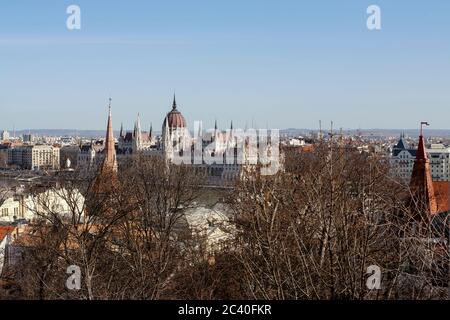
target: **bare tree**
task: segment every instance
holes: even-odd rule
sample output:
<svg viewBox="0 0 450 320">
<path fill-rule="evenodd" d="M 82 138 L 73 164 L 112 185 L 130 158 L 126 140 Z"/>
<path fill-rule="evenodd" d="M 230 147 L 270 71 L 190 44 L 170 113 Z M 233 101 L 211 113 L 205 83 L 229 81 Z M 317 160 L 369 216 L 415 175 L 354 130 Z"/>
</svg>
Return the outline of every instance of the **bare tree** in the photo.
<svg viewBox="0 0 450 320">
<path fill-rule="evenodd" d="M 445 215 L 419 220 L 408 198 L 412 195 L 409 187 L 391 176 L 389 166 L 385 159 L 335 144 L 322 143 L 312 153 L 285 153 L 285 169 L 272 176 L 261 176 L 257 168 L 246 171 L 228 198 L 232 213 L 230 236 L 218 247 L 210 249 L 207 236 L 190 227 L 185 216 L 186 210 L 196 208 L 203 180 L 192 167 L 170 165 L 162 159 L 137 155 L 122 164 L 118 173 L 83 175 L 73 172 L 61 177 L 57 187 L 33 190 L 30 208 L 36 215 L 27 232 L 15 242 L 22 260 L 15 267 L 11 279 L 15 281 L 21 298 L 44 299 L 431 299 L 448 297 L 445 290 L 448 279 L 448 222 Z M 66 270 L 69 265 L 78 265 L 82 272 L 82 290 L 72 291 L 65 288 Z M 380 290 L 368 290 L 366 269 L 373 264 L 382 270 Z"/>
<path fill-rule="evenodd" d="M 417 247 L 405 247 L 408 232 L 413 232 L 412 215 L 405 205 L 409 190 L 406 186 L 392 179 L 386 160 L 338 145 L 324 143 L 311 153 L 299 154 L 286 154 L 286 171 L 270 177 L 259 176 L 257 170 L 241 182 L 230 201 L 235 213 L 235 221 L 239 229 L 235 254 L 244 267 L 243 277 L 250 297 L 258 299 L 378 299 L 407 297 L 416 298 L 431 298 L 430 294 L 407 287 L 400 288 L 408 283 L 398 280 L 405 272 L 406 253 L 417 252 Z M 383 271 L 382 290 L 368 290 L 366 283 L 366 270 L 369 265 L 378 265 Z M 426 284 L 433 279 L 430 274 L 420 274 Z M 422 255 L 416 267 L 430 262 Z M 421 235 L 419 239 L 430 239 Z"/>
<path fill-rule="evenodd" d="M 8 188 L 0 186 L 0 208 L 4 203 L 10 196 L 10 190 Z"/>
<path fill-rule="evenodd" d="M 120 174 L 81 176 L 64 177 L 55 188 L 34 191 L 31 207 L 37 217 L 30 228 L 28 237 L 21 237 L 24 243 L 23 264 L 16 269 L 20 271 L 19 283 L 25 297 L 44 299 L 62 298 L 87 299 L 159 299 L 171 285 L 171 279 L 183 266 L 187 243 L 184 239 L 189 239 L 190 231 L 183 218 L 183 211 L 190 207 L 198 194 L 200 180 L 193 170 L 185 166 L 169 166 L 163 159 L 135 156 L 118 172 Z M 65 288 L 66 268 L 72 264 L 80 267 L 83 281 L 81 291 L 70 291 Z"/>
</svg>

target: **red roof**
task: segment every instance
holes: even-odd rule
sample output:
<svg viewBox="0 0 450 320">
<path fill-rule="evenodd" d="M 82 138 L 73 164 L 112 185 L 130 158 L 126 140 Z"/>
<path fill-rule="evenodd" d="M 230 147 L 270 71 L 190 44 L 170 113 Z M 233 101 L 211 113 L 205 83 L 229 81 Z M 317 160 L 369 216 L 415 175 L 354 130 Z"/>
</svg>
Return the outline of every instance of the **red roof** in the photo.
<svg viewBox="0 0 450 320">
<path fill-rule="evenodd" d="M 425 150 L 425 143 L 423 135 L 419 136 L 419 144 L 413 169 L 410 185 L 412 196 L 415 200 L 410 203 L 413 205 L 413 210 L 420 214 L 424 214 L 425 213 L 433 215 L 439 212 L 434 186 L 431 175 L 429 159 L 427 157 Z M 415 204 L 418 203 L 419 207 Z"/>
<path fill-rule="evenodd" d="M 433 184 L 437 205 L 438 208 L 437 213 L 448 212 L 450 209 L 450 204 L 449 206 L 450 199 L 449 195 L 450 189 L 450 182 L 448 181 L 434 181 Z"/>
<path fill-rule="evenodd" d="M 170 129 L 179 128 L 186 128 L 186 121 L 182 114 L 177 110 L 177 106 L 176 101 L 174 95 L 173 106 L 172 104 L 172 109 L 166 116 L 163 123 L 163 129 L 165 129 L 167 122 Z"/>
<path fill-rule="evenodd" d="M 10 234 L 14 231 L 15 227 L 13 226 L 0 226 L 0 242 L 2 242 L 7 235 Z"/>
</svg>

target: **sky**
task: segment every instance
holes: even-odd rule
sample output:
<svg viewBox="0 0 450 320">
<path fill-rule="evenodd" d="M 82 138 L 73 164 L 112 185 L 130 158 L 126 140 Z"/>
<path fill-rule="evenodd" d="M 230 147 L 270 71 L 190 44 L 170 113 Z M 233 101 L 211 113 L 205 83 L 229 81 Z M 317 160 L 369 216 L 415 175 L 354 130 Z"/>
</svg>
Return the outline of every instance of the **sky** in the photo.
<svg viewBox="0 0 450 320">
<path fill-rule="evenodd" d="M 319 119 L 325 125 L 333 120 L 337 128 L 417 128 L 420 121 L 427 120 L 433 129 L 450 129 L 450 0 L 417 1 L 413 0 L 316 0 L 312 1 L 294 0 L 182 0 L 178 1 L 104 0 L 17 0 L 0 2 L 0 129 L 96 129 L 104 129 L 106 124 L 108 97 L 112 98 L 113 123 L 116 130 L 122 121 L 125 128 L 131 129 L 138 112 L 142 127 L 160 128 L 165 115 L 170 109 L 174 91 L 178 105 L 191 128 L 196 120 L 203 121 L 205 127 L 212 127 L 216 118 L 220 127 L 228 128 L 232 119 L 235 127 L 318 128 Z M 67 7 L 74 4 L 81 8 L 81 30 L 70 30 L 66 27 Z M 381 30 L 367 30 L 367 7 L 374 4 L 381 8 Z"/>
</svg>

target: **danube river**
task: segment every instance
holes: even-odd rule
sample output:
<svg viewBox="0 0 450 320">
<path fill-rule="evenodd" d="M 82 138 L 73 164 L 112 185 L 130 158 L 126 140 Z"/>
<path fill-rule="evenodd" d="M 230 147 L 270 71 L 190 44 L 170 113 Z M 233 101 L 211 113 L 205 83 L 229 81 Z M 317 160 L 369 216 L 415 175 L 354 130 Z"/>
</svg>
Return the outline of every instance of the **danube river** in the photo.
<svg viewBox="0 0 450 320">
<path fill-rule="evenodd" d="M 27 185 L 31 184 L 40 180 L 40 177 L 33 173 L 28 172 L 24 171 L 0 171 L 0 187 L 16 187 L 22 185 Z"/>
</svg>

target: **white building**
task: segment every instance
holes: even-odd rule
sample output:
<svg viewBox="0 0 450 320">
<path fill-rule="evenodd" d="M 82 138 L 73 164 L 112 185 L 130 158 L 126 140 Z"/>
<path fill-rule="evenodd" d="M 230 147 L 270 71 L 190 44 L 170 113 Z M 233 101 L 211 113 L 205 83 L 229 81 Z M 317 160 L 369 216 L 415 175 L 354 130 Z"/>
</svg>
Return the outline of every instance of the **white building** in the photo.
<svg viewBox="0 0 450 320">
<path fill-rule="evenodd" d="M 95 145 L 92 141 L 89 145 L 85 145 L 81 146 L 80 151 L 77 156 L 77 164 L 78 168 L 82 169 L 87 170 L 94 168 L 96 168 L 100 161 L 98 154 L 100 154 L 101 150 L 98 145 Z"/>
<path fill-rule="evenodd" d="M 193 236 L 199 236 L 203 238 L 208 252 L 214 252 L 215 250 L 219 250 L 224 242 L 231 239 L 235 231 L 234 227 L 230 222 L 226 212 L 230 212 L 230 210 L 227 206 L 221 203 L 218 203 L 212 207 L 202 206 L 186 210 L 185 217 L 187 223 L 192 232 Z"/>
<path fill-rule="evenodd" d="M 153 134 L 152 126 L 150 126 L 150 130 L 147 132 L 141 130 L 140 117 L 138 113 L 138 117 L 134 125 L 133 131 L 124 133 L 123 125 L 121 125 L 118 142 L 117 154 L 124 155 L 131 154 L 139 152 L 152 151 L 156 148 L 156 140 Z"/>
<path fill-rule="evenodd" d="M 40 215 L 51 214 L 57 214 L 69 216 L 73 214 L 79 215 L 83 215 L 84 207 L 84 197 L 76 190 L 69 191 L 65 189 L 53 189 L 34 195 L 14 194 L 7 198 L 0 207 L 0 223 L 11 223 L 20 220 L 25 220 L 30 221 L 36 218 Z M 70 198 L 70 202 L 66 200 Z"/>
<path fill-rule="evenodd" d="M 20 200 L 20 197 L 16 197 L 12 196 L 4 201 L 2 205 L 0 207 L 0 222 L 13 222 L 18 219 L 25 218 L 24 215 L 26 211 L 25 209 L 24 211 L 23 201 Z"/>
<path fill-rule="evenodd" d="M 447 147 L 442 144 L 432 144 L 430 148 L 427 151 L 430 162 L 431 175 L 434 181 L 450 181 L 450 147 Z"/>
<path fill-rule="evenodd" d="M 6 141 L 10 139 L 10 135 L 9 135 L 8 131 L 4 130 L 1 135 L 1 139 L 0 140 L 2 141 Z"/>
<path fill-rule="evenodd" d="M 8 150 L 8 163 L 11 165 L 16 165 L 29 170 L 58 170 L 60 167 L 60 148 L 48 145 L 33 145 L 31 146 L 25 146 L 15 147 Z"/>
<path fill-rule="evenodd" d="M 404 136 L 402 135 L 397 145 L 393 147 L 391 155 L 391 164 L 393 172 L 408 182 L 411 177 L 416 156 L 417 149 L 409 147 Z M 450 147 L 447 147 L 441 144 L 433 144 L 428 148 L 426 150 L 430 163 L 430 168 L 433 181 L 450 181 Z"/>
</svg>

